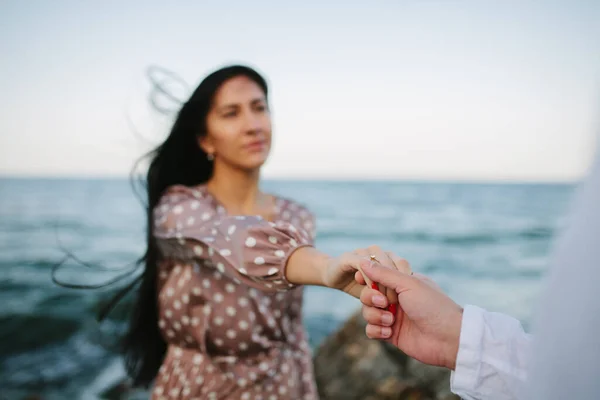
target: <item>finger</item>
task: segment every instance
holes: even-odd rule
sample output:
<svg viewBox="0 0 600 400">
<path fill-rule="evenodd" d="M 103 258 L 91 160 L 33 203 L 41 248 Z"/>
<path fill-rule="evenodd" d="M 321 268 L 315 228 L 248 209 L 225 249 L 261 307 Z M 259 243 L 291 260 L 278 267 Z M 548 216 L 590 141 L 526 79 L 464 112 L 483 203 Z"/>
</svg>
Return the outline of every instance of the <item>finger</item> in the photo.
<svg viewBox="0 0 600 400">
<path fill-rule="evenodd" d="M 366 279 L 369 279 L 375 282 L 380 283 L 385 286 L 392 289 L 399 294 L 404 290 L 415 286 L 419 282 L 415 278 L 401 271 L 389 269 L 375 263 L 371 263 L 364 266 L 362 272 Z"/>
<path fill-rule="evenodd" d="M 385 327 L 377 325 L 367 324 L 365 330 L 366 336 L 372 339 L 387 339 L 391 337 L 392 331 L 391 327 Z"/>
<path fill-rule="evenodd" d="M 386 252 L 388 256 L 392 261 L 396 269 L 404 273 L 409 275 L 412 273 L 412 269 L 410 265 L 407 260 L 391 252 Z"/>
<path fill-rule="evenodd" d="M 390 257 L 389 257 L 388 253 L 375 244 L 366 248 L 370 255 L 376 257 L 376 260 L 382 265 L 387 268 L 396 269 L 394 263 Z M 388 299 L 391 303 L 396 303 L 397 294 L 387 287 L 379 287 L 379 289 Z"/>
<path fill-rule="evenodd" d="M 412 274 L 412 272 L 409 263 L 403 258 L 398 256 L 392 252 L 386 252 L 387 255 L 392 261 L 397 270 L 408 274 Z M 397 300 L 397 294 L 394 290 L 390 289 L 387 293 L 388 298 L 392 301 L 392 303 L 389 308 L 389 311 L 395 314 L 398 307 L 395 304 Z"/>
<path fill-rule="evenodd" d="M 353 297 L 358 299 L 361 295 L 363 290 L 366 289 L 366 286 L 362 286 L 357 284 L 354 284 L 347 287 L 346 292 L 347 293 Z"/>
<path fill-rule="evenodd" d="M 386 308 L 389 304 L 388 300 L 382 293 L 377 290 L 366 287 L 361 291 L 360 300 L 363 305 L 371 307 Z"/>
<path fill-rule="evenodd" d="M 373 282 L 362 274 L 362 272 L 360 272 L 355 275 L 355 276 L 357 283 L 371 287 L 372 287 Z M 353 254 L 357 256 L 366 260 L 370 260 L 370 256 L 368 250 L 363 248 L 353 250 Z M 360 267 L 359 270 L 360 271 Z"/>
<path fill-rule="evenodd" d="M 363 284 L 357 278 L 357 274 L 362 275 L 362 279 L 366 285 L 366 286 L 371 287 L 373 286 L 374 282 L 364 274 L 363 270 L 373 262 L 367 257 L 361 256 L 355 253 L 351 253 L 353 254 L 347 258 L 345 262 L 348 266 L 356 270 L 355 275 L 355 279 L 359 285 Z"/>
<path fill-rule="evenodd" d="M 378 246 L 372 245 L 367 248 L 366 250 L 369 257 L 374 256 L 377 262 L 384 266 L 388 268 L 396 268 L 392 260 L 385 251 Z"/>
<path fill-rule="evenodd" d="M 368 250 L 371 254 L 375 255 L 380 264 L 388 268 L 392 269 L 396 269 L 394 262 L 390 256 L 392 253 L 385 251 L 378 246 L 374 245 L 369 247 Z M 395 312 L 396 307 L 392 305 L 398 303 L 397 297 L 397 293 L 392 289 L 385 286 L 379 286 L 378 288 L 388 299 L 391 305 L 389 310 Z"/>
<path fill-rule="evenodd" d="M 355 274 L 355 281 L 360 285 L 366 285 L 366 282 L 364 277 L 362 273 L 361 273 L 359 269 Z"/>
<path fill-rule="evenodd" d="M 394 315 L 387 311 L 377 308 L 373 307 L 363 306 L 362 310 L 362 314 L 364 318 L 368 324 L 384 326 L 391 326 L 394 322 Z"/>
<path fill-rule="evenodd" d="M 363 257 L 367 257 L 367 259 L 370 255 L 370 254 L 366 248 L 361 248 L 353 251 L 353 253 L 357 255 Z"/>
</svg>

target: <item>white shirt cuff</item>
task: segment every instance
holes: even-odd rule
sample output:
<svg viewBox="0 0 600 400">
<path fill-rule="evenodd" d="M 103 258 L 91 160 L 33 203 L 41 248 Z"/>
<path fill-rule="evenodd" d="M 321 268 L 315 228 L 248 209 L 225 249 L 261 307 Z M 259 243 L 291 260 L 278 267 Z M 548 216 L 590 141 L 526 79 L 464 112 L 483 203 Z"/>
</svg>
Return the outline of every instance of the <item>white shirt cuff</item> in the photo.
<svg viewBox="0 0 600 400">
<path fill-rule="evenodd" d="M 463 310 L 463 316 L 461 324 L 461 330 L 455 370 L 451 372 L 450 383 L 451 391 L 459 396 L 463 393 L 471 393 L 478 385 L 480 371 L 482 352 L 482 342 L 485 328 L 484 325 L 484 310 L 476 306 L 466 305 Z"/>
</svg>

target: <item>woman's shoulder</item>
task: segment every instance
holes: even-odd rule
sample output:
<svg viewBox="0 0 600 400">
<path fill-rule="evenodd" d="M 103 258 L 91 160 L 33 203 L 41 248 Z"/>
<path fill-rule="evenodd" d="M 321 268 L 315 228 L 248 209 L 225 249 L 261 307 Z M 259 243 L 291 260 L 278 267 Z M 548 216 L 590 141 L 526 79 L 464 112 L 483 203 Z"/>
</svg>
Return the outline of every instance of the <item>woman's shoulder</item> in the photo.
<svg viewBox="0 0 600 400">
<path fill-rule="evenodd" d="M 181 184 L 174 184 L 167 187 L 163 192 L 161 198 L 170 197 L 174 197 L 178 196 L 182 199 L 189 198 L 203 198 L 203 186 L 188 186 Z"/>
<path fill-rule="evenodd" d="M 209 196 L 207 196 L 205 190 L 200 186 L 193 187 L 180 184 L 168 186 L 162 194 L 154 210 L 163 214 L 170 211 L 173 211 L 178 214 L 184 211 L 192 212 L 196 213 L 203 210 L 206 211 L 214 209 L 214 205 Z"/>
</svg>

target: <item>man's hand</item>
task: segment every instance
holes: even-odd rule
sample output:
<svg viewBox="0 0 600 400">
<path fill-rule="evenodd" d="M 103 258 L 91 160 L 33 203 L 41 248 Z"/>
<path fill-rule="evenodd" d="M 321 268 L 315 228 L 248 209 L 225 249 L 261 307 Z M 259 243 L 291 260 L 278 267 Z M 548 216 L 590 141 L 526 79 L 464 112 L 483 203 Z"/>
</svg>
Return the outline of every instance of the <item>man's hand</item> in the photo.
<svg viewBox="0 0 600 400">
<path fill-rule="evenodd" d="M 395 316 L 384 310 L 389 303 L 388 299 L 376 290 L 366 288 L 362 291 L 360 299 L 363 304 L 363 315 L 367 322 L 366 333 L 368 337 L 375 339 L 383 339 L 393 344 L 408 355 L 426 364 L 454 369 L 458 350 L 463 310 L 432 281 L 426 277 L 418 274 L 410 275 L 398 270 L 386 268 L 376 264 L 371 264 L 363 268 L 362 272 L 369 279 L 392 290 L 397 294 L 399 307 Z M 357 283 L 363 283 L 361 277 L 357 276 Z"/>
</svg>

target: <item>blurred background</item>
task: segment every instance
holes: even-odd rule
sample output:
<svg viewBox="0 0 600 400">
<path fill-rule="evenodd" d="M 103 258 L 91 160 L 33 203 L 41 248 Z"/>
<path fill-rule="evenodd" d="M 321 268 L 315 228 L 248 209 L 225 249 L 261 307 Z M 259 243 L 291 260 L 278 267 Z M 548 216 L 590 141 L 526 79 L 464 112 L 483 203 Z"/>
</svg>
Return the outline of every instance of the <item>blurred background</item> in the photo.
<svg viewBox="0 0 600 400">
<path fill-rule="evenodd" d="M 144 211 L 127 178 L 136 160 L 166 137 L 171 119 L 150 107 L 151 79 L 160 80 L 176 98 L 161 97 L 161 106 L 174 112 L 206 74 L 221 66 L 239 62 L 256 68 L 269 79 L 274 127 L 274 148 L 264 171 L 265 189 L 303 202 L 317 214 L 317 247 L 334 254 L 375 243 L 408 258 L 415 270 L 430 275 L 460 304 L 470 303 L 516 316 L 529 329 L 553 241 L 567 223 L 570 201 L 591 162 L 600 120 L 600 3 L 596 1 L 487 1 L 447 0 L 300 2 L 251 1 L 104 2 L 4 0 L 0 2 L 0 373 L 0 398 L 93 399 L 124 376 L 122 366 L 111 346 L 123 326 L 128 298 L 100 325 L 94 318 L 114 289 L 70 290 L 51 283 L 51 268 L 63 258 L 62 245 L 82 260 L 108 269 L 88 269 L 72 262 L 59 272 L 60 280 L 90 284 L 106 282 L 140 257 L 144 249 Z M 340 293 L 310 286 L 306 296 L 305 318 L 314 347 L 359 308 L 359 303 Z M 158 70 L 148 75 L 150 65 L 175 72 L 177 80 Z"/>
</svg>

